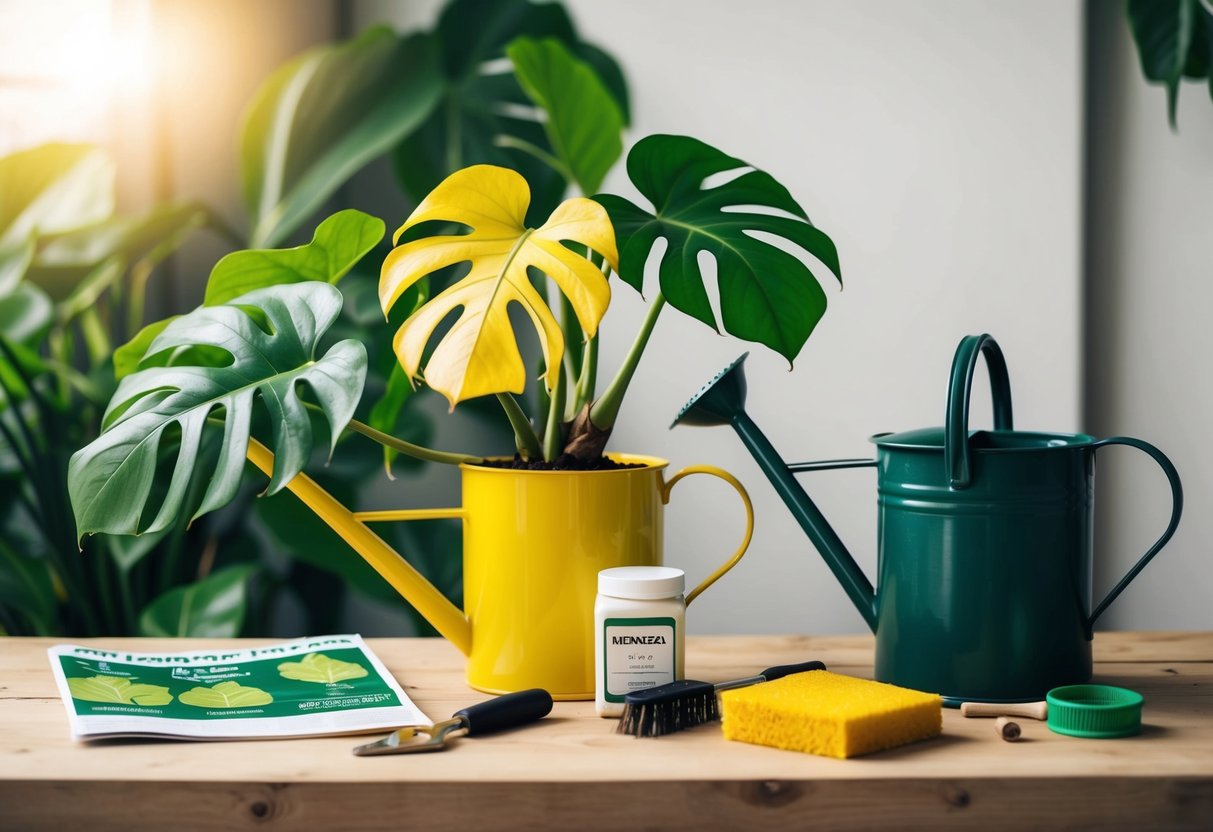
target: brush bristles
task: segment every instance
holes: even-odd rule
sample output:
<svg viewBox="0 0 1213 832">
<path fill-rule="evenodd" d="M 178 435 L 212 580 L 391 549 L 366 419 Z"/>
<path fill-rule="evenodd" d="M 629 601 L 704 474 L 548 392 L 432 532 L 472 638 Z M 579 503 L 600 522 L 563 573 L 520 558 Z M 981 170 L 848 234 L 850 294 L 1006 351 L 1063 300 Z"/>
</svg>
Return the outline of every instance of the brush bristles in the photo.
<svg viewBox="0 0 1213 832">
<path fill-rule="evenodd" d="M 720 719 L 720 712 L 714 686 L 706 683 L 681 681 L 627 696 L 617 732 L 638 737 L 656 737 L 688 729 Z"/>
</svg>

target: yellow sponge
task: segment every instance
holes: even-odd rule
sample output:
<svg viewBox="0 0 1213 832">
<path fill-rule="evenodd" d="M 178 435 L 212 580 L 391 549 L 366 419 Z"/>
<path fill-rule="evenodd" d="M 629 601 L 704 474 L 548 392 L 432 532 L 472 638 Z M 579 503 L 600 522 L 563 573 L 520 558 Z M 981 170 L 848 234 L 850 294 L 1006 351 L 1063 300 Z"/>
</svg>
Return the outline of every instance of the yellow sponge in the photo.
<svg viewBox="0 0 1213 832">
<path fill-rule="evenodd" d="M 791 675 L 777 680 L 720 693 L 724 737 L 728 739 L 840 758 L 848 758 L 939 735 L 942 729 L 941 697 L 891 685 L 818 670 Z"/>
</svg>

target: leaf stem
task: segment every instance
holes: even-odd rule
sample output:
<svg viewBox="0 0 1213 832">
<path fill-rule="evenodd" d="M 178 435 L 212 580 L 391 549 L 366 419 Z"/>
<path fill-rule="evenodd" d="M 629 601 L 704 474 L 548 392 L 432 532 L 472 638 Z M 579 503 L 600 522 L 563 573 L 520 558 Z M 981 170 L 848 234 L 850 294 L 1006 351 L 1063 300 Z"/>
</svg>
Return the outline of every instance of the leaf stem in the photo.
<svg viewBox="0 0 1213 832">
<path fill-rule="evenodd" d="M 622 402 L 660 314 L 666 303 L 663 295 L 659 291 L 653 301 L 629 352 L 616 375 L 601 398 L 591 407 L 590 422 L 600 429 L 607 430 L 613 427 L 619 412 Z"/>
<path fill-rule="evenodd" d="M 559 369 L 555 389 L 551 390 L 548 417 L 545 429 L 543 451 L 545 461 L 551 462 L 558 458 L 563 449 L 563 415 L 567 389 L 568 385 L 563 368 Z"/>
<path fill-rule="evenodd" d="M 507 416 L 514 431 L 516 449 L 524 459 L 534 459 L 540 457 L 541 451 L 539 438 L 526 415 L 517 401 L 509 392 L 497 393 L 497 398 Z"/>
<path fill-rule="evenodd" d="M 572 410 L 574 415 L 580 412 L 586 404 L 593 400 L 597 379 L 597 373 L 599 342 L 599 337 L 597 334 L 585 344 L 581 369 L 577 379 Z"/>
<path fill-rule="evenodd" d="M 456 465 L 465 463 L 476 464 L 483 462 L 483 458 L 471 455 L 449 452 L 438 451 L 408 442 L 377 430 L 355 419 L 351 419 L 346 428 L 408 456 L 427 461 Z"/>
<path fill-rule="evenodd" d="M 501 133 L 494 138 L 494 146 L 517 150 L 531 156 L 552 168 L 556 172 L 567 182 L 574 182 L 575 178 L 570 168 L 562 160 L 532 143 L 516 137 Z"/>
</svg>

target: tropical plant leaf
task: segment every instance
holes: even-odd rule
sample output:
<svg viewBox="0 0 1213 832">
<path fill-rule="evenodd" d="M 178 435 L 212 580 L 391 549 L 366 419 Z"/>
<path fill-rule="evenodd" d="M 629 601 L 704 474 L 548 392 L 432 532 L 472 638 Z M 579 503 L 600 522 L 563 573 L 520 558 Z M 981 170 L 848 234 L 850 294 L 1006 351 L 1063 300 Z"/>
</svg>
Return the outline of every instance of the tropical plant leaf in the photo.
<svg viewBox="0 0 1213 832">
<path fill-rule="evenodd" d="M 6 248 L 35 235 L 52 234 L 102 220 L 114 211 L 114 167 L 106 153 L 90 145 L 52 143 L 0 157 L 0 247 Z"/>
<path fill-rule="evenodd" d="M 518 38 L 511 43 L 506 51 L 514 66 L 515 74 L 524 91 L 548 115 L 543 124 L 552 148 L 583 192 L 588 194 L 598 190 L 606 174 L 622 154 L 622 114 L 611 94 L 590 65 L 574 57 L 561 42 L 553 38 L 542 39 Z"/>
<path fill-rule="evenodd" d="M 642 292 L 645 263 L 658 236 L 669 244 L 659 266 L 659 288 L 670 305 L 716 329 L 717 323 L 697 260 L 702 251 L 715 258 L 723 329 L 738 338 L 767 345 L 792 362 L 826 309 L 826 296 L 810 269 L 799 258 L 754 235 L 761 232 L 797 245 L 825 265 L 842 282 L 837 252 L 830 238 L 811 224 L 802 208 L 775 178 L 694 138 L 655 134 L 639 141 L 628 154 L 627 169 L 634 186 L 655 206 L 651 213 L 616 195 L 599 195 L 594 198 L 607 209 L 619 241 L 621 278 Z M 734 171 L 739 175 L 722 184 L 704 188 L 707 177 Z M 779 216 L 750 210 L 752 206 L 780 212 Z"/>
<path fill-rule="evenodd" d="M 38 287 L 28 283 L 20 283 L 7 295 L 0 298 L 0 336 L 13 344 L 21 344 L 30 345 L 39 341 L 42 335 L 53 322 L 55 313 L 53 304 L 49 297 Z"/>
<path fill-rule="evenodd" d="M 278 69 L 259 90 L 246 115 L 241 134 L 242 183 L 252 225 L 250 243 L 257 248 L 272 246 L 286 238 L 352 175 L 376 157 L 386 153 L 428 116 L 441 96 L 441 84 L 430 39 L 421 34 L 402 39 L 386 27 L 375 27 L 349 41 L 310 50 Z"/>
<path fill-rule="evenodd" d="M 247 581 L 256 570 L 253 565 L 241 564 L 219 570 L 198 581 L 171 589 L 154 600 L 141 614 L 139 622 L 140 635 L 151 637 L 194 637 L 227 638 L 238 636 L 243 625 L 247 602 Z"/>
<path fill-rule="evenodd" d="M 353 679 L 366 677 L 369 673 L 361 664 L 333 659 L 321 653 L 308 653 L 300 662 L 285 662 L 278 665 L 278 671 L 281 676 L 291 680 L 330 684 Z"/>
<path fill-rule="evenodd" d="M 331 428 L 332 445 L 351 417 L 360 397 L 366 370 L 366 348 L 354 340 L 340 341 L 317 359 L 317 343 L 341 310 L 341 292 L 326 283 L 309 282 L 257 290 L 221 306 L 203 307 L 171 322 L 152 342 L 141 370 L 122 379 L 103 420 L 103 434 L 71 458 L 68 472 L 70 493 L 80 535 L 101 531 L 122 534 L 161 530 L 175 521 L 194 470 L 203 431 L 212 412 L 223 410 L 223 445 L 216 468 L 194 518 L 227 504 L 236 495 L 244 465 L 254 401 L 258 395 L 271 417 L 276 463 L 267 492 L 274 493 L 299 472 L 312 450 L 313 433 L 308 413 L 296 390 L 300 385 L 309 386 Z M 154 520 L 144 529 L 141 521 L 156 472 L 157 450 L 169 425 L 180 426 L 180 448 L 168 491 Z M 151 366 L 161 355 L 182 349 L 181 359 L 196 347 L 225 350 L 231 358 L 226 366 L 185 365 Z M 266 332 L 245 308 L 265 318 Z"/>
<path fill-rule="evenodd" d="M 512 73 L 493 64 L 504 57 L 507 45 L 517 37 L 554 38 L 600 70 L 626 119 L 627 89 L 617 64 L 604 51 L 580 41 L 566 10 L 560 3 L 533 3 L 526 0 L 455 0 L 445 6 L 432 35 L 439 51 L 444 87 L 441 103 L 424 123 L 399 145 L 394 156 L 395 172 L 405 192 L 418 202 L 451 172 L 475 164 L 495 164 L 519 171 L 529 183 L 533 198 L 530 222 L 536 225 L 554 209 L 565 192 L 566 182 L 563 175 L 533 154 L 518 148 L 529 145 L 544 153 L 552 152 L 542 125 L 531 112 L 533 105 Z"/>
<path fill-rule="evenodd" d="M 208 223 L 208 212 L 202 204 L 194 201 L 182 201 L 157 206 L 140 215 L 111 217 L 45 237 L 40 241 L 34 271 L 35 279 L 40 273 L 61 270 L 85 271 L 107 259 L 117 257 L 125 263 L 132 263 L 145 258 L 161 260 L 178 247 L 189 234 Z"/>
<path fill-rule="evenodd" d="M 178 700 L 183 704 L 196 707 L 225 709 L 262 706 L 270 704 L 274 701 L 271 694 L 259 688 L 241 685 L 237 682 L 228 680 L 209 687 L 197 686 L 179 695 Z"/>
<path fill-rule="evenodd" d="M 156 337 L 173 321 L 180 317 L 178 314 L 144 326 L 137 334 L 126 343 L 118 347 L 113 353 L 113 361 L 115 380 L 120 380 L 136 371 Z"/>
<path fill-rule="evenodd" d="M 67 681 L 72 697 L 78 700 L 144 706 L 161 706 L 169 703 L 174 699 L 168 687 L 132 682 L 129 678 L 98 675 L 86 678 L 69 678 Z"/>
<path fill-rule="evenodd" d="M 354 265 L 383 239 L 385 226 L 382 220 L 354 209 L 346 209 L 333 214 L 318 225 L 310 243 L 290 249 L 246 250 L 233 252 L 221 258 L 212 270 L 206 287 L 204 304 L 208 306 L 222 304 L 250 291 L 271 286 L 313 281 L 336 283 L 349 272 Z"/>
<path fill-rule="evenodd" d="M 1184 77 L 1198 79 L 1210 77 L 1210 92 L 1213 96 L 1213 79 L 1210 75 L 1210 52 L 1213 48 L 1213 8 L 1202 5 L 1201 0 L 1128 0 L 1127 9 L 1130 26 L 1138 50 L 1142 71 L 1147 80 L 1165 85 L 1170 126 L 1175 127 L 1179 86 Z"/>
<path fill-rule="evenodd" d="M 425 383 L 447 396 L 452 406 L 465 399 L 501 392 L 522 393 L 528 375 L 507 313 L 510 305 L 517 302 L 526 313 L 537 331 L 546 367 L 545 382 L 550 389 L 562 371 L 563 337 L 554 315 L 526 273 L 531 267 L 549 276 L 571 303 L 586 337 L 593 336 L 609 302 L 609 285 L 599 269 L 564 245 L 567 241 L 589 247 L 615 266 L 617 259 L 614 236 L 605 211 L 594 201 L 578 197 L 563 202 L 539 229 L 526 229 L 524 222 L 530 196 L 525 179 L 512 170 L 480 164 L 452 174 L 426 198 L 396 233 L 394 240 L 415 225 L 436 220 L 460 223 L 472 229 L 466 235 L 445 235 L 415 240 L 395 248 L 383 263 L 379 300 L 387 313 L 414 282 L 435 271 L 464 261 L 471 264 L 468 274 L 413 313 L 397 332 L 394 343 L 396 355 L 408 375 L 417 379 L 425 348 L 438 324 L 457 308 L 462 313 L 439 342 L 425 366 Z"/>
</svg>

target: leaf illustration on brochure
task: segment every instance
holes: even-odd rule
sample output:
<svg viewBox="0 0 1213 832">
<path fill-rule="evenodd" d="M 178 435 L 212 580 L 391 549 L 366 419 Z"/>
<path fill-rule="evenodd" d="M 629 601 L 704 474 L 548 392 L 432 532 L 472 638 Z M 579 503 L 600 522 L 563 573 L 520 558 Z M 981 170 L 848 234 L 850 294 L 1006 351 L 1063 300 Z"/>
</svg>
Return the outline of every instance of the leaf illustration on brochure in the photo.
<svg viewBox="0 0 1213 832">
<path fill-rule="evenodd" d="M 169 704 L 174 698 L 167 687 L 135 683 L 128 678 L 98 675 L 93 677 L 68 679 L 67 683 L 73 698 L 85 701 L 145 706 L 157 706 Z"/>
<path fill-rule="evenodd" d="M 300 662 L 284 662 L 278 666 L 279 673 L 282 677 L 293 680 L 327 684 L 366 677 L 369 672 L 360 664 L 333 659 L 320 653 L 309 653 Z"/>
<path fill-rule="evenodd" d="M 204 708 L 231 708 L 252 707 L 270 704 L 274 701 L 272 695 L 261 689 L 242 685 L 233 681 L 225 681 L 210 687 L 195 687 L 179 696 L 179 701 L 184 704 Z"/>
</svg>

